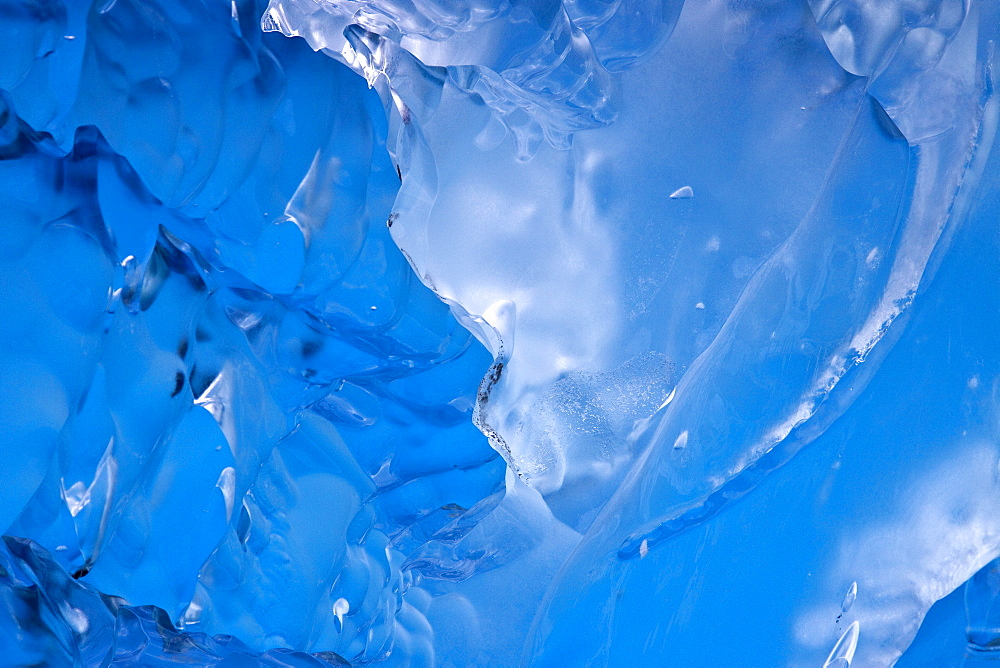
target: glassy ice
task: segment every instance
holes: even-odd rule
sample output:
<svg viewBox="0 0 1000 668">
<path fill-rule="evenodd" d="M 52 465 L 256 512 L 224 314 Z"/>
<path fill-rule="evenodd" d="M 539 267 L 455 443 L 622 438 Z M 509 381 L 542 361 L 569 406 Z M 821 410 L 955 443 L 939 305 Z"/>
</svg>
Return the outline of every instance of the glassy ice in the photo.
<svg viewBox="0 0 1000 668">
<path fill-rule="evenodd" d="M 510 665 L 942 666 L 989 660 L 999 643 L 1000 449 L 998 415 L 998 195 L 996 67 L 1000 9 L 996 2 L 647 0 L 538 2 L 349 0 L 99 0 L 95 2 L 0 0 L 0 164 L 1 518 L 0 649 L 19 664 Z"/>
</svg>

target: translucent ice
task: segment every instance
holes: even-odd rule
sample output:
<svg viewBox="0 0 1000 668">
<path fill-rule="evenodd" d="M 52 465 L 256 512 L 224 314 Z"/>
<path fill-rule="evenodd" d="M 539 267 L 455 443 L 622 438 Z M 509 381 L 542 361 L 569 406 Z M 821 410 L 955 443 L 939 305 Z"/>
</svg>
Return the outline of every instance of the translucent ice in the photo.
<svg viewBox="0 0 1000 668">
<path fill-rule="evenodd" d="M 2 97 L 3 287 L 3 465 L 9 473 L 0 500 L 6 533 L 33 539 L 73 576 L 138 606 L 155 605 L 183 633 L 236 634 L 258 653 L 276 647 L 330 651 L 362 662 L 395 653 L 426 653 L 426 625 L 401 599 L 406 577 L 400 567 L 411 549 L 499 489 L 504 464 L 471 422 L 476 384 L 490 360 L 429 290 L 419 284 L 390 240 L 385 222 L 399 180 L 382 147 L 385 123 L 360 77 L 293 41 L 259 32 L 259 7 L 170 2 L 96 4 L 86 18 L 79 92 L 67 102 L 78 129 L 65 136 L 56 121 L 37 129 L 18 116 L 19 88 Z M 22 635 L 34 627 L 28 613 L 13 608 L 7 625 Z M 53 665 L 73 658 L 69 640 L 45 656 Z M 142 634 L 121 639 L 125 653 L 145 643 Z"/>
<path fill-rule="evenodd" d="M 1000 524 L 997 321 L 1000 316 L 996 69 L 1000 8 L 994 1 L 695 1 L 207 0 L 0 1 L 0 211 L 1 524 L 0 653 L 24 664 L 237 664 L 845 666 L 952 665 L 991 656 L 998 643 Z"/>
</svg>

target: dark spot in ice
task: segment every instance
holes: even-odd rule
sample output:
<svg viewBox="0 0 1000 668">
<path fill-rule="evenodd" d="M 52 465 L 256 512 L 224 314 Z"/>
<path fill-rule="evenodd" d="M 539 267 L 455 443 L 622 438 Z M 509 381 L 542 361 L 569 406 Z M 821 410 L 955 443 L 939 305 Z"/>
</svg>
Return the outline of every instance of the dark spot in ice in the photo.
<svg viewBox="0 0 1000 668">
<path fill-rule="evenodd" d="M 187 354 L 189 347 L 189 343 L 187 338 L 182 338 L 178 345 L 177 353 L 180 358 L 185 358 Z"/>
<path fill-rule="evenodd" d="M 502 360 L 505 359 L 503 344 L 501 340 L 499 353 L 496 360 L 482 380 L 478 390 L 476 408 L 474 412 L 474 420 L 477 426 L 490 442 L 492 447 L 509 461 L 511 452 L 502 436 L 485 420 L 482 411 L 486 404 L 493 389 L 502 376 L 505 364 Z M 517 471 L 517 475 L 521 476 L 521 472 Z"/>
<path fill-rule="evenodd" d="M 170 396 L 174 397 L 178 395 L 182 389 L 184 384 L 184 375 L 182 372 L 178 371 L 175 376 L 175 385 L 173 390 Z"/>
<path fill-rule="evenodd" d="M 395 212 L 390 214 L 387 220 L 387 227 L 391 228 L 394 223 L 398 218 L 398 213 L 395 213 Z"/>
<path fill-rule="evenodd" d="M 307 340 L 301 342 L 301 354 L 303 358 L 308 358 L 314 356 L 320 349 L 322 344 L 318 341 Z"/>
<path fill-rule="evenodd" d="M 350 666 L 351 664 L 345 659 L 337 653 L 330 651 L 325 651 L 313 654 L 313 656 L 322 660 L 333 666 Z"/>
<path fill-rule="evenodd" d="M 197 328 L 195 335 L 196 341 L 201 342 L 205 342 L 211 340 L 211 334 L 201 328 Z"/>
<path fill-rule="evenodd" d="M 503 373 L 504 365 L 503 361 L 496 361 L 487 373 L 480 386 L 478 394 L 478 400 L 480 404 L 485 404 L 489 397 L 490 393 L 496 384 L 500 379 Z"/>
<path fill-rule="evenodd" d="M 397 164 L 396 167 L 396 172 L 400 182 L 402 182 L 402 179 L 400 167 Z"/>
<path fill-rule="evenodd" d="M 440 507 L 441 510 L 448 511 L 448 513 L 451 518 L 455 518 L 459 517 L 468 510 L 468 509 L 456 503 L 449 503 Z"/>
<path fill-rule="evenodd" d="M 244 503 L 242 507 L 236 530 L 237 536 L 240 542 L 245 545 L 251 528 L 251 517 L 245 503 Z"/>
<path fill-rule="evenodd" d="M 84 565 L 84 566 L 75 571 L 72 575 L 73 579 L 79 579 L 87 575 L 90 571 L 90 565 Z"/>
<path fill-rule="evenodd" d="M 217 374 L 212 373 L 208 374 L 199 374 L 197 365 L 193 365 L 189 377 L 189 386 L 195 398 L 201 397 L 214 380 Z"/>
</svg>

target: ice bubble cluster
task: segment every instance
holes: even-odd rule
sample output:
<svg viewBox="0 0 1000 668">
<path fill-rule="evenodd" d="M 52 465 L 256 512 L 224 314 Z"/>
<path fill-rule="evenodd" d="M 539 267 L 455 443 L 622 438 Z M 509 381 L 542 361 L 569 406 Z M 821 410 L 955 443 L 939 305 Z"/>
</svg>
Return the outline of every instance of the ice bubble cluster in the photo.
<svg viewBox="0 0 1000 668">
<path fill-rule="evenodd" d="M 1000 4 L 992 0 L 358 0 L 0 0 L 0 375 L 0 656 L 13 665 L 416 665 L 948 666 L 990 661 L 1000 643 L 1000 264 L 1000 158 L 997 154 Z"/>
</svg>

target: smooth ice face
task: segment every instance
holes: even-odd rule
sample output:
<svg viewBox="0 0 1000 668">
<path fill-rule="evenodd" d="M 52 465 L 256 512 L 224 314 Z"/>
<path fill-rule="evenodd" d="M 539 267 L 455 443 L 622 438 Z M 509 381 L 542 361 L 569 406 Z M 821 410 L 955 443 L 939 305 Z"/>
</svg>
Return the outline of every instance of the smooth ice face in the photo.
<svg viewBox="0 0 1000 668">
<path fill-rule="evenodd" d="M 0 1 L 0 32 L 11 55 L 0 62 L 0 295 L 2 464 L 1 639 L 20 663 L 262 662 L 266 664 L 543 665 L 951 665 L 964 650 L 937 640 L 967 631 L 970 651 L 987 652 L 994 643 L 1000 530 L 996 331 L 997 305 L 996 52 L 1000 16 L 993 2 L 751 2 L 654 0 L 531 2 L 347 0 L 40 2 Z M 949 594 L 968 580 L 964 606 Z"/>
<path fill-rule="evenodd" d="M 611 102 L 623 106 L 617 122 L 599 131 L 577 133 L 571 151 L 542 145 L 530 162 L 518 163 L 520 141 L 507 141 L 490 108 L 464 90 L 452 67 L 441 74 L 439 86 L 405 68 L 428 72 L 384 40 L 369 53 L 384 60 L 366 65 L 369 78 L 378 81 L 380 71 L 399 72 L 401 82 L 392 94 L 404 107 L 404 138 L 396 153 L 405 175 L 392 234 L 437 293 L 485 319 L 490 330 L 481 336 L 506 366 L 481 416 L 502 437 L 516 471 L 545 493 L 567 490 L 566 512 L 581 518 L 611 492 L 634 455 L 635 427 L 668 401 L 682 369 L 708 344 L 755 267 L 778 246 L 810 204 L 798 193 L 818 191 L 823 169 L 800 170 L 797 165 L 828 162 L 855 107 L 828 93 L 832 104 L 818 105 L 816 80 L 826 92 L 844 90 L 847 101 L 863 92 L 829 57 L 817 34 L 812 39 L 814 56 L 801 71 L 792 66 L 801 48 L 785 48 L 789 81 L 775 82 L 771 63 L 760 62 L 756 70 L 732 58 L 704 68 L 707 54 L 701 37 L 677 35 L 654 60 L 619 77 L 620 92 Z M 760 112 L 729 128 L 719 98 L 705 98 L 705 77 L 759 101 Z M 731 157 L 733 143 L 763 145 L 770 140 L 782 148 L 761 165 Z M 772 211 L 766 220 L 726 230 L 715 221 L 748 210 Z M 795 144 L 783 129 L 792 123 L 815 140 Z M 800 29 L 792 18 L 771 28 L 776 38 Z M 692 20 L 706 26 L 726 17 L 714 9 Z M 368 48 L 362 43 L 348 55 L 351 62 L 366 64 Z M 738 50 L 740 35 L 726 35 L 725 49 Z M 707 176 L 723 180 L 715 189 L 700 187 Z M 668 196 L 685 188 L 697 194 L 694 199 Z M 701 274 L 714 271 L 730 279 L 716 282 Z M 470 119 L 462 128 L 448 122 L 453 116 Z M 428 99 L 441 105 L 419 116 Z M 642 145 L 666 147 L 636 154 Z M 653 334 L 662 328 L 675 333 L 664 338 Z M 572 487 L 583 500 L 569 500 Z M 818 113 L 802 114 L 804 104 Z M 795 170 L 797 178 L 777 177 Z M 705 125 L 714 132 L 696 134 Z"/>
<path fill-rule="evenodd" d="M 575 131 L 571 148 L 559 139 L 541 144 L 525 159 L 523 131 L 462 76 L 467 67 L 491 67 L 489 46 L 443 31 L 432 51 L 399 23 L 366 22 L 371 12 L 389 14 L 388 6 L 370 2 L 351 15 L 364 30 L 342 26 L 353 4 L 274 1 L 263 25 L 301 36 L 351 65 L 382 91 L 395 125 L 389 143 L 404 176 L 392 232 L 416 269 L 493 351 L 496 361 L 480 395 L 478 422 L 523 481 L 540 492 L 557 518 L 584 534 L 545 598 L 524 660 L 636 660 L 629 647 L 664 652 L 680 629 L 663 616 L 648 584 L 685 589 L 663 573 L 665 544 L 706 524 L 748 493 L 842 417 L 872 381 L 976 198 L 992 146 L 996 120 L 991 94 L 995 12 L 990 5 L 909 6 L 881 11 L 877 2 L 826 6 L 686 4 L 666 45 L 612 74 L 611 98 L 590 109 L 617 109 L 613 123 Z M 888 661 L 907 645 L 927 607 L 987 563 L 997 550 L 991 532 L 968 528 L 992 517 L 989 503 L 959 523 L 956 552 L 934 551 L 915 537 L 892 568 L 863 557 L 834 565 L 812 549 L 784 554 L 784 597 L 800 609 L 769 634 L 770 662 Z M 857 518 L 850 535 L 807 530 L 830 550 L 862 550 L 855 535 L 869 523 L 874 537 L 913 520 L 912 498 L 903 493 L 891 508 Z M 918 488 L 932 466 L 925 460 L 880 471 L 857 486 Z M 840 603 L 854 581 L 861 601 L 827 628 L 809 609 L 823 599 Z M 991 496 L 989 476 L 970 498 L 946 485 L 929 493 L 945 507 Z M 705 612 L 723 618 L 756 598 L 729 603 L 692 593 Z M 959 458 L 971 477 L 995 452 Z M 940 520 L 926 519 L 927 535 L 953 535 Z M 580 631 L 610 620 L 610 634 Z M 977 410 L 969 425 L 991 432 Z M 828 571 L 811 586 L 796 578 Z M 504 103 L 522 104 L 521 91 L 513 90 Z M 721 633 L 718 624 L 704 623 L 701 634 Z M 555 14 L 574 23 L 569 4 Z M 599 36 L 580 48 L 599 51 Z"/>
</svg>

